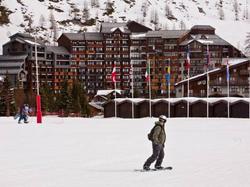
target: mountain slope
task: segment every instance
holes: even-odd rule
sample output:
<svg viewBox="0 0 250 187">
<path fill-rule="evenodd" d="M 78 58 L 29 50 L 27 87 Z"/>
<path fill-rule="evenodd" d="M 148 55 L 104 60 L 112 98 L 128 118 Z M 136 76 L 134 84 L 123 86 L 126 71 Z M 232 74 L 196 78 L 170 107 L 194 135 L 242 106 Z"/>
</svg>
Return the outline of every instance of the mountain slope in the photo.
<svg viewBox="0 0 250 187">
<path fill-rule="evenodd" d="M 188 29 L 196 24 L 209 24 L 216 28 L 216 33 L 226 40 L 242 50 L 244 47 L 244 42 L 246 37 L 246 33 L 250 31 L 250 15 L 248 15 L 248 7 L 247 0 L 184 0 L 143 0 L 139 1 L 131 0 L 85 0 L 87 1 L 79 0 L 0 0 L 0 30 L 1 34 L 0 41 L 0 45 L 8 41 L 8 36 L 18 32 L 31 32 L 31 34 L 39 36 L 48 41 L 51 42 L 63 32 L 97 31 L 101 21 L 120 21 L 135 20 L 145 25 L 154 29 L 178 29 L 183 28 Z M 53 30 L 51 27 L 51 22 L 57 23 Z M 54 36 L 55 31 L 57 31 Z"/>
</svg>

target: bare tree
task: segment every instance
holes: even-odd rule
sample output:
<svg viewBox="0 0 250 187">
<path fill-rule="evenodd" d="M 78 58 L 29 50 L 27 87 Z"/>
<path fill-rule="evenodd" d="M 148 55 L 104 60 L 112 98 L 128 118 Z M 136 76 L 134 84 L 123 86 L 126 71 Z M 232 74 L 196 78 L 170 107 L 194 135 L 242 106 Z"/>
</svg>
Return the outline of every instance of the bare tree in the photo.
<svg viewBox="0 0 250 187">
<path fill-rule="evenodd" d="M 100 6 L 99 0 L 95 0 L 96 2 L 95 1 L 96 5 L 96 8 L 99 8 Z"/>
<path fill-rule="evenodd" d="M 248 32 L 246 37 L 245 44 L 245 52 L 249 57 L 250 55 L 250 32 Z"/>
<path fill-rule="evenodd" d="M 170 29 L 169 28 L 167 22 L 165 22 L 163 29 L 166 30 Z"/>
<path fill-rule="evenodd" d="M 49 16 L 50 25 L 51 35 L 51 37 L 53 38 L 54 44 L 57 40 L 58 36 L 58 30 L 57 23 L 54 16 L 53 11 L 52 9 Z"/>
<path fill-rule="evenodd" d="M 141 9 L 143 16 L 143 20 L 145 20 L 146 16 L 147 18 L 147 14 L 148 8 L 147 3 L 145 0 L 142 4 Z M 144 22 L 145 21 L 143 21 L 143 22 Z"/>
<path fill-rule="evenodd" d="M 220 0 L 219 3 L 218 5 L 217 3 L 218 7 L 218 12 L 219 18 L 220 20 L 224 20 L 225 18 L 225 16 L 223 8 L 223 0 Z"/>
<path fill-rule="evenodd" d="M 85 0 L 84 3 L 84 5 L 82 15 L 82 20 L 85 22 L 88 20 L 90 15 L 87 1 Z"/>
<path fill-rule="evenodd" d="M 165 16 L 168 18 L 173 17 L 173 14 L 168 4 L 166 4 L 165 9 Z"/>
<path fill-rule="evenodd" d="M 91 3 L 91 8 L 97 7 L 96 6 L 96 0 L 91 0 L 90 5 Z"/>
<path fill-rule="evenodd" d="M 223 7 L 219 8 L 219 13 L 218 11 L 219 17 L 220 20 L 225 20 L 225 16 L 223 8 L 221 8 Z"/>
<path fill-rule="evenodd" d="M 246 1 L 245 6 L 243 14 L 243 19 L 249 20 L 247 19 L 249 19 L 249 15 L 248 4 L 247 0 Z"/>
<path fill-rule="evenodd" d="M 184 21 L 182 20 L 181 19 L 180 26 L 180 30 L 186 30 L 186 25 Z"/>
<path fill-rule="evenodd" d="M 156 10 L 152 9 L 151 12 L 151 17 L 150 21 L 153 25 L 154 23 L 155 29 L 156 30 L 160 29 L 159 28 L 159 19 L 158 12 Z"/>
<path fill-rule="evenodd" d="M 237 0 L 234 0 L 233 7 L 233 8 L 235 15 L 235 20 L 238 21 L 239 20 L 239 16 L 240 8 L 239 4 Z"/>
<path fill-rule="evenodd" d="M 45 17 L 41 14 L 40 18 L 39 19 L 39 24 L 41 28 L 44 28 L 45 26 Z"/>
</svg>

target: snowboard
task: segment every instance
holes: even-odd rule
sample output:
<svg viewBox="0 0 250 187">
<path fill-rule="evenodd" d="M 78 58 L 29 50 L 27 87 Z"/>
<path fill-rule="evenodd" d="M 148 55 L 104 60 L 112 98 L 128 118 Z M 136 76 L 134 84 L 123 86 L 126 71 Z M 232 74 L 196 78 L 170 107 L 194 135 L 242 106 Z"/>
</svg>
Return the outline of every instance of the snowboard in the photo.
<svg viewBox="0 0 250 187">
<path fill-rule="evenodd" d="M 174 169 L 170 166 L 166 167 L 165 167 L 161 169 L 151 169 L 147 170 L 141 169 L 136 169 L 133 171 L 142 172 L 148 172 L 159 171 L 170 170 Z"/>
</svg>

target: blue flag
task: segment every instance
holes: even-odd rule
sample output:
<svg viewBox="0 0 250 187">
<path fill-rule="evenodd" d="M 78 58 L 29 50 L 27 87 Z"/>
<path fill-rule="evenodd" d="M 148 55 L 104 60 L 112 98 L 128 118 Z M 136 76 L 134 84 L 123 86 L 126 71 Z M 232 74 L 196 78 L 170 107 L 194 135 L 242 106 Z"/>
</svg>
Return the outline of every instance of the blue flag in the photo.
<svg viewBox="0 0 250 187">
<path fill-rule="evenodd" d="M 226 76 L 228 82 L 230 79 L 229 66 L 227 63 L 226 72 Z"/>
<path fill-rule="evenodd" d="M 170 67 L 168 67 L 170 66 L 166 67 L 166 73 L 165 78 L 167 83 L 171 82 L 170 81 Z"/>
</svg>

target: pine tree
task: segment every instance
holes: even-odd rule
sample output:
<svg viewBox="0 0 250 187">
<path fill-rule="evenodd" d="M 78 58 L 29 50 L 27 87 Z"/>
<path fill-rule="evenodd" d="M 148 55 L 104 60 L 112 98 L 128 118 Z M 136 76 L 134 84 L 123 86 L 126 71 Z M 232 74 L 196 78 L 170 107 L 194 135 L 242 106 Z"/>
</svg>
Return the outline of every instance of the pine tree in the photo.
<svg viewBox="0 0 250 187">
<path fill-rule="evenodd" d="M 43 84 L 40 91 L 41 91 L 41 96 L 42 100 L 41 98 L 42 106 L 42 111 L 48 112 L 52 112 L 55 111 L 56 107 L 54 99 L 54 94 L 52 89 L 50 88 L 52 87 L 47 84 L 49 83 L 44 83 L 46 84 Z"/>
<path fill-rule="evenodd" d="M 65 81 L 62 84 L 62 88 L 60 93 L 57 99 L 57 103 L 58 109 L 64 113 L 64 116 L 68 116 L 69 112 L 69 108 L 70 100 L 71 99 L 69 93 L 68 83 L 67 80 L 63 80 Z"/>
<path fill-rule="evenodd" d="M 81 94 L 80 98 L 81 110 L 82 108 L 81 113 L 81 115 L 84 116 L 90 116 L 90 109 L 88 103 L 88 99 L 86 95 L 86 93 L 84 89 L 84 87 L 85 86 L 81 85 Z"/>
<path fill-rule="evenodd" d="M 9 76 L 7 72 L 3 83 L 3 88 L 2 95 L 4 99 L 5 113 L 6 116 L 10 116 L 10 105 L 12 96 L 11 93 L 11 84 L 9 80 Z"/>
<path fill-rule="evenodd" d="M 81 98 L 81 88 L 79 82 L 75 80 L 73 83 L 72 90 L 71 90 L 72 106 L 72 112 L 76 113 L 80 113 L 81 111 L 80 96 Z"/>
</svg>

